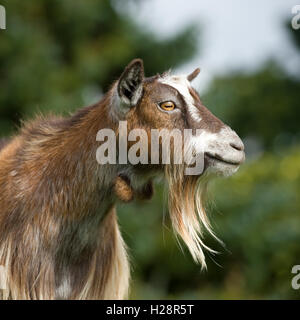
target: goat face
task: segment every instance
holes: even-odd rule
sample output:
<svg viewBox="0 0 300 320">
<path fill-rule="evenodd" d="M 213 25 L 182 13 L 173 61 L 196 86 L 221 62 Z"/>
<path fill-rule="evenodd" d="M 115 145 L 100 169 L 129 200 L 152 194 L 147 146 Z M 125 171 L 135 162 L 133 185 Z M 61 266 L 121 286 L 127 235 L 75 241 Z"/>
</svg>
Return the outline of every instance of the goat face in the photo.
<svg viewBox="0 0 300 320">
<path fill-rule="evenodd" d="M 116 119 L 126 119 L 128 122 L 128 130 L 136 128 L 143 129 L 150 134 L 150 129 L 156 129 L 160 130 L 165 129 L 171 130 L 178 129 L 182 132 L 186 129 L 192 129 L 193 134 L 184 142 L 192 148 L 194 153 L 199 154 L 203 157 L 203 169 L 207 171 L 225 175 L 229 175 L 233 174 L 244 160 L 244 147 L 242 141 L 235 132 L 216 117 L 202 104 L 198 94 L 191 86 L 191 82 L 198 74 L 200 70 L 196 69 L 193 73 L 187 76 L 173 76 L 168 73 L 149 78 L 144 78 L 143 63 L 140 59 L 132 61 L 124 71 L 116 86 L 114 95 L 115 101 L 113 113 Z M 151 145 L 151 138 L 148 134 L 149 146 Z"/>
<path fill-rule="evenodd" d="M 153 130 L 179 131 L 184 139 L 183 147 L 180 151 L 185 155 L 187 150 L 192 150 L 195 160 L 199 155 L 202 160 L 202 169 L 199 174 L 186 174 L 186 169 L 190 166 L 191 162 L 180 164 L 173 162 L 165 166 L 165 176 L 169 186 L 168 199 L 169 211 L 172 224 L 175 231 L 181 237 L 188 247 L 195 261 L 200 262 L 205 268 L 205 258 L 202 248 L 213 251 L 205 246 L 201 238 L 203 234 L 203 228 L 216 238 L 211 229 L 204 207 L 205 192 L 207 179 L 210 175 L 202 173 L 214 172 L 223 175 L 232 175 L 244 160 L 244 146 L 237 134 L 211 113 L 202 103 L 198 95 L 190 83 L 199 73 L 198 69 L 188 76 L 172 76 L 168 73 L 148 78 L 144 78 L 143 64 L 142 60 L 134 60 L 128 66 L 112 90 L 112 96 L 111 116 L 114 121 L 126 120 L 128 125 L 127 130 L 140 129 L 147 133 L 148 150 L 153 157 L 152 140 L 152 134 Z M 132 191 L 136 189 L 131 181 L 144 181 L 148 179 L 147 173 L 153 171 L 153 161 L 147 166 L 142 166 L 138 179 L 130 179 L 135 175 L 127 176 L 116 183 L 116 195 L 126 190 L 120 198 L 128 200 L 132 199 Z M 141 167 L 137 165 L 127 166 L 126 170 L 136 170 Z M 148 190 L 145 194 L 149 194 L 149 183 L 145 183 L 143 188 Z M 170 147 L 174 147 L 177 138 L 173 136 L 173 144 L 169 143 Z M 163 146 L 161 138 L 158 149 L 163 151 Z M 186 129 L 193 134 L 185 138 Z M 160 160 L 162 151 L 158 151 Z M 162 167 L 160 161 L 157 169 Z M 174 149 L 173 155 L 178 154 Z"/>
</svg>

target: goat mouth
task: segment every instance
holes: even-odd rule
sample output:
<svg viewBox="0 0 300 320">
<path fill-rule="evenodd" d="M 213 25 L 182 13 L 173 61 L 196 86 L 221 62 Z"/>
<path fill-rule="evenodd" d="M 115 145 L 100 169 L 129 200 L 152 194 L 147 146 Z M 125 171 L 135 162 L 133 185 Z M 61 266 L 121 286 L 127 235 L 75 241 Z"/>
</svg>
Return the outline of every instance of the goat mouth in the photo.
<svg viewBox="0 0 300 320">
<path fill-rule="evenodd" d="M 240 165 L 241 163 L 237 161 L 231 161 L 226 159 L 226 160 L 220 156 L 216 154 L 206 153 L 205 152 L 205 156 L 209 159 L 223 163 L 227 165 L 236 166 Z"/>
</svg>

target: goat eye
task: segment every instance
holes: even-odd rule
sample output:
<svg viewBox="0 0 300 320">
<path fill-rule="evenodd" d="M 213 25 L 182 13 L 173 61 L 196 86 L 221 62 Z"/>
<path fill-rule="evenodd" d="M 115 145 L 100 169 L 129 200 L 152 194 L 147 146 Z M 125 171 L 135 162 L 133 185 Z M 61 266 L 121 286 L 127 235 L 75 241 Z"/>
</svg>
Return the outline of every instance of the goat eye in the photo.
<svg viewBox="0 0 300 320">
<path fill-rule="evenodd" d="M 174 103 L 171 101 L 165 101 L 167 102 L 163 102 L 159 104 L 161 109 L 165 110 L 166 111 L 171 111 L 175 109 L 175 103 Z"/>
</svg>

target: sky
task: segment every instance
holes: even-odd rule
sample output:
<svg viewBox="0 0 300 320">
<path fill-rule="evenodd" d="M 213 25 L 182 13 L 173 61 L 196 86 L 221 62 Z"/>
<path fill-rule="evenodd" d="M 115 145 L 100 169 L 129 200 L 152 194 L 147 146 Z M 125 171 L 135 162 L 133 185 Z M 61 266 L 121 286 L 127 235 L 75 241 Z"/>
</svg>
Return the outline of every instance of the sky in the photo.
<svg viewBox="0 0 300 320">
<path fill-rule="evenodd" d="M 300 3 L 300 0 L 228 0 L 224 1 L 218 0 L 145 0 L 141 4 L 129 6 L 128 10 L 140 25 L 154 31 L 162 37 L 176 33 L 191 22 L 195 22 L 203 27 L 199 39 L 201 47 L 200 51 L 192 61 L 175 71 L 179 73 L 189 73 L 197 67 L 201 67 L 201 74 L 195 82 L 194 86 L 198 88 L 200 92 L 206 88 L 211 80 L 215 75 L 229 72 L 238 69 L 253 71 L 271 57 L 281 62 L 289 72 L 296 73 L 299 69 L 298 58 L 283 26 L 285 19 L 292 20 L 292 7 Z"/>
</svg>

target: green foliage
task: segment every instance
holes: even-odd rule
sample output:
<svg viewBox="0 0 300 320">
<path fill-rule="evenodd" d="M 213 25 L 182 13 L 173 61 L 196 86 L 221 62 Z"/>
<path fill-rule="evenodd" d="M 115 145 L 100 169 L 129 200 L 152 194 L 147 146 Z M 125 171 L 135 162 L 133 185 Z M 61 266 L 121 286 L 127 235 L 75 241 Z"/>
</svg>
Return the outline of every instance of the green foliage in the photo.
<svg viewBox="0 0 300 320">
<path fill-rule="evenodd" d="M 291 28 L 291 23 L 289 20 L 286 24 L 286 30 L 287 36 L 289 36 L 295 45 L 298 49 L 299 51 L 300 47 L 300 35 L 299 30 L 298 30 Z"/>
<path fill-rule="evenodd" d="M 279 66 L 273 62 L 269 62 L 259 70 L 248 74 L 241 71 L 215 78 L 208 91 L 202 98 L 204 104 L 239 133 L 243 137 L 252 137 L 262 145 L 260 154 L 252 154 L 250 158 L 235 176 L 227 179 L 218 179 L 212 183 L 211 194 L 212 203 L 209 207 L 210 216 L 217 234 L 225 243 L 225 249 L 209 237 L 205 241 L 210 247 L 218 250 L 221 254 L 213 256 L 207 254 L 209 271 L 200 273 L 200 267 L 194 264 L 186 249 L 182 255 L 169 228 L 161 233 L 163 211 L 158 203 L 162 204 L 162 190 L 158 189 L 158 196 L 141 211 L 139 203 L 121 209 L 121 218 L 136 267 L 133 274 L 134 284 L 132 297 L 148 299 L 154 298 L 229 299 L 295 299 L 299 298 L 299 292 L 291 288 L 291 268 L 299 263 L 300 251 L 300 198 L 300 129 L 299 122 L 300 80 L 289 75 Z"/>
<path fill-rule="evenodd" d="M 243 137 L 251 136 L 256 139 L 266 148 L 280 147 L 300 142 L 300 129 L 299 125 L 300 111 L 299 105 L 300 97 L 300 83 L 299 79 L 295 79 L 288 75 L 278 66 L 271 62 L 255 73 L 249 74 L 245 74 L 241 72 L 226 76 L 216 78 L 213 82 L 208 93 L 203 98 L 204 103 L 227 123 L 234 128 Z"/>
<path fill-rule="evenodd" d="M 210 247 L 218 250 L 221 254 L 215 256 L 207 255 L 208 271 L 202 273 L 183 246 L 182 253 L 171 230 L 164 199 L 164 188 L 161 184 L 157 185 L 154 199 L 147 203 L 133 203 L 129 205 L 119 205 L 121 227 L 130 252 L 133 267 L 132 298 L 196 298 L 299 298 L 299 292 L 291 288 L 291 266 L 300 263 L 300 202 L 299 198 L 300 184 L 299 105 L 300 81 L 290 76 L 279 66 L 270 62 L 257 71 L 250 74 L 241 71 L 216 78 L 203 98 L 204 103 L 219 117 L 229 124 L 243 137 L 251 136 L 262 144 L 262 153 L 248 161 L 234 177 L 216 180 L 211 187 L 211 197 L 214 201 L 208 209 L 217 234 L 226 244 L 227 250 L 207 236 L 205 241 Z M 195 39 L 196 29 L 193 25 L 169 38 L 163 39 L 136 24 L 132 18 L 120 10 L 128 1 L 90 0 L 32 0 L 28 1 L 2 0 L 7 12 L 7 29 L 0 34 L 0 135 L 4 136 L 15 130 L 21 118 L 28 118 L 38 111 L 62 113 L 71 111 L 83 105 L 94 103 L 108 87 L 121 73 L 124 67 L 132 58 L 144 58 L 147 75 L 152 75 L 187 62 L 196 52 L 198 45 Z M 299 48 L 299 31 L 295 32 L 289 27 L 288 35 Z"/>
<path fill-rule="evenodd" d="M 271 153 L 266 153 L 258 159 L 243 166 L 238 174 L 230 178 L 216 180 L 211 187 L 211 194 L 214 204 L 210 206 L 211 218 L 218 236 L 225 242 L 225 249 L 207 236 L 206 242 L 210 247 L 218 250 L 220 254 L 213 256 L 207 255 L 208 263 L 208 270 L 200 273 L 200 267 L 194 264 L 188 253 L 183 256 L 169 229 L 162 228 L 162 193 L 160 189 L 154 200 L 140 210 L 140 203 L 120 207 L 123 230 L 132 255 L 134 268 L 133 277 L 135 286 L 131 297 L 142 299 L 160 298 L 223 299 L 258 299 L 299 298 L 299 293 L 291 287 L 291 267 L 299 263 L 300 251 L 300 221 L 299 217 L 300 207 L 300 146 L 286 151 L 284 155 L 275 156 Z"/>
<path fill-rule="evenodd" d="M 144 59 L 146 71 L 150 75 L 177 66 L 189 59 L 195 54 L 197 46 L 195 39 L 196 28 L 191 26 L 170 38 L 162 39 L 151 32 L 143 29 L 132 20 L 128 15 L 120 13 L 110 0 L 95 1 L 91 0 L 63 0 L 35 0 L 27 1 L 7 0 L 2 2 L 7 12 L 7 29 L 1 33 L 0 50 L 0 68 L 1 72 L 0 83 L 0 135 L 9 134 L 21 118 L 31 116 L 38 111 L 46 112 L 51 110 L 56 113 L 70 111 L 84 105 L 96 102 L 109 87 L 113 81 L 117 79 L 131 59 L 139 57 Z M 117 1 L 124 5 L 124 1 Z"/>
<path fill-rule="evenodd" d="M 227 283 L 229 294 L 233 293 L 235 298 L 239 295 L 245 298 L 257 297 L 262 298 L 296 298 L 300 294 L 290 287 L 292 265 L 299 264 L 300 250 L 298 244 L 300 240 L 300 221 L 299 217 L 300 207 L 299 195 L 300 185 L 300 147 L 292 149 L 287 149 L 285 154 L 276 156 L 271 153 L 266 153 L 258 159 L 242 168 L 241 172 L 230 180 L 219 180 L 213 193 L 217 195 L 216 206 L 223 214 L 216 219 L 220 230 L 220 235 L 226 244 L 230 243 L 231 257 L 227 256 L 225 264 L 230 271 L 227 277 L 232 276 L 238 279 L 241 286 L 238 292 L 234 292 L 234 284 Z M 222 190 L 230 190 L 229 194 Z"/>
</svg>

